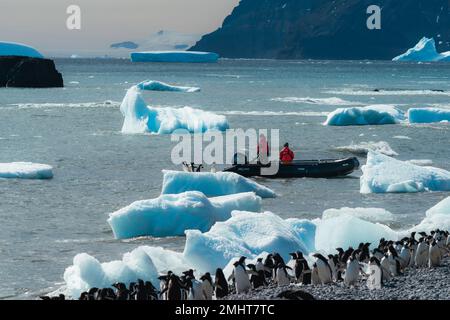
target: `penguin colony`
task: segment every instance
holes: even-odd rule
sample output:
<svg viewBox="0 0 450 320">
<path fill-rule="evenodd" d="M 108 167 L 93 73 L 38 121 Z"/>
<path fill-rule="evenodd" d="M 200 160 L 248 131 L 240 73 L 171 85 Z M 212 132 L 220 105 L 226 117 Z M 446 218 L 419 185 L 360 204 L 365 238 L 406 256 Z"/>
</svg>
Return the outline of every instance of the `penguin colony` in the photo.
<svg viewBox="0 0 450 320">
<path fill-rule="evenodd" d="M 255 264 L 245 264 L 247 257 L 241 257 L 238 261 L 234 262 L 232 274 L 226 279 L 222 269 L 218 268 L 213 279 L 210 273 L 206 273 L 197 280 L 192 269 L 184 272 L 181 277 L 170 271 L 166 274 L 159 277 L 160 285 L 159 291 L 148 281 L 138 280 L 127 287 L 124 283 L 116 283 L 110 288 L 99 289 L 93 288 L 81 294 L 79 300 L 208 300 L 225 298 L 232 293 L 246 293 L 254 289 L 275 285 L 281 287 L 287 286 L 293 283 L 305 285 L 323 285 L 333 283 L 341 283 L 345 286 L 352 287 L 356 286 L 361 278 L 366 278 L 366 285 L 371 289 L 381 289 L 384 282 L 401 275 L 407 268 L 434 268 L 440 266 L 443 258 L 449 256 L 450 250 L 450 236 L 448 231 L 435 230 L 428 234 L 424 232 L 418 233 L 414 232 L 399 241 L 392 241 L 382 238 L 374 249 L 370 250 L 371 243 L 362 243 L 355 249 L 350 247 L 346 250 L 337 247 L 335 254 L 330 254 L 326 257 L 319 253 L 312 254 L 313 262 L 311 266 L 300 251 L 290 253 L 291 259 L 287 265 L 279 253 L 270 254 L 264 258 L 258 258 Z M 288 299 L 310 300 L 315 298 L 306 292 L 288 290 L 281 293 L 278 297 Z M 50 297 L 40 297 L 45 300 Z"/>
</svg>

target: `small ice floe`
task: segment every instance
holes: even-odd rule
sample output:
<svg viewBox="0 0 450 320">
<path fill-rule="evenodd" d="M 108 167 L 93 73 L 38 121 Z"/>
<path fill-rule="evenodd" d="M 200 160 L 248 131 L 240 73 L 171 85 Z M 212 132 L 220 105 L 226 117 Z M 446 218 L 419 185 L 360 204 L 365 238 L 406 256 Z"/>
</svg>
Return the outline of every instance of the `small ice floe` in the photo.
<svg viewBox="0 0 450 320">
<path fill-rule="evenodd" d="M 376 125 L 397 124 L 405 120 L 404 113 L 399 109 L 392 105 L 371 105 L 373 106 L 361 107 L 339 108 L 329 114 L 324 124 L 330 126 L 340 126 L 363 125 Z"/>
<path fill-rule="evenodd" d="M 360 179 L 360 193 L 409 193 L 429 191 L 450 191 L 450 172 L 439 168 L 429 167 L 424 167 L 403 161 L 397 160 L 381 154 L 370 151 L 367 158 L 367 163 L 362 168 L 363 174 Z"/>
<path fill-rule="evenodd" d="M 179 236 L 183 236 L 186 230 L 194 229 L 203 232 L 208 231 L 215 222 L 228 220 L 231 216 L 231 212 L 235 210 L 240 210 L 258 212 L 261 210 L 261 198 L 250 192 L 212 198 L 207 198 L 203 193 L 196 191 L 190 191 L 179 194 L 162 195 L 155 199 L 139 201 L 135 202 L 130 205 L 110 214 L 108 221 L 113 231 L 114 235 L 117 239 L 124 239 L 145 236 L 162 237 Z"/>
<path fill-rule="evenodd" d="M 450 109 L 430 108 L 412 108 L 408 110 L 408 118 L 410 123 L 427 123 L 446 122 L 450 122 Z"/>
<path fill-rule="evenodd" d="M 215 173 L 205 172 L 187 172 L 164 170 L 164 176 L 162 190 L 162 194 L 177 194 L 189 191 L 200 191 L 208 197 L 215 197 L 239 193 L 252 192 L 263 198 L 272 198 L 276 197 L 276 193 L 270 189 L 249 179 L 232 172 L 219 172 Z"/>
<path fill-rule="evenodd" d="M 53 178 L 53 169 L 50 165 L 27 162 L 14 162 L 12 163 L 0 163 L 0 178 L 25 179 L 49 179 Z"/>
<path fill-rule="evenodd" d="M 398 153 L 393 150 L 387 142 L 383 141 L 376 142 L 370 141 L 372 142 L 361 142 L 357 144 L 352 144 L 348 146 L 336 147 L 335 150 L 343 152 L 349 152 L 353 154 L 360 155 L 366 155 L 370 151 L 374 151 L 385 155 L 392 156 L 398 156 Z"/>
</svg>

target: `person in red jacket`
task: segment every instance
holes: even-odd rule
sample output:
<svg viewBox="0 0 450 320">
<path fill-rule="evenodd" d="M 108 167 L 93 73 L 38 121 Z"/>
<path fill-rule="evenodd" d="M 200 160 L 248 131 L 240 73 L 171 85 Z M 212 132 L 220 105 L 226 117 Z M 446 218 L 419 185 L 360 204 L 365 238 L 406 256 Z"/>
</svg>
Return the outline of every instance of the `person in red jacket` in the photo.
<svg viewBox="0 0 450 320">
<path fill-rule="evenodd" d="M 290 163 L 293 161 L 295 156 L 293 151 L 291 149 L 290 151 L 289 145 L 290 144 L 286 143 L 280 153 L 280 161 L 283 163 Z"/>
</svg>

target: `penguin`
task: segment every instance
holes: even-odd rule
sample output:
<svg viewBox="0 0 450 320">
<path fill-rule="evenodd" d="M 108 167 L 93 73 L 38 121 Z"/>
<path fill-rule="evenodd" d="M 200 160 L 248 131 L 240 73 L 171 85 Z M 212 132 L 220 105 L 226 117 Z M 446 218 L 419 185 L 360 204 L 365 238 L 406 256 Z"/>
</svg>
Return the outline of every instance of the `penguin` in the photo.
<svg viewBox="0 0 450 320">
<path fill-rule="evenodd" d="M 311 274 L 311 284 L 314 285 L 320 285 L 321 283 L 319 275 L 318 268 L 316 263 L 314 263 L 313 266 Z"/>
<path fill-rule="evenodd" d="M 388 281 L 392 278 L 390 270 L 390 263 L 387 255 L 384 255 L 380 262 L 382 273 L 383 281 Z"/>
<path fill-rule="evenodd" d="M 275 266 L 274 262 L 272 258 L 273 256 L 272 254 L 268 254 L 265 260 L 264 261 L 264 266 L 265 270 L 266 278 L 271 278 L 273 274 L 273 270 Z"/>
<path fill-rule="evenodd" d="M 156 289 L 150 281 L 146 281 L 145 284 L 145 286 L 147 294 L 147 300 L 158 300 L 158 295 Z"/>
<path fill-rule="evenodd" d="M 168 283 L 167 288 L 163 289 L 168 292 L 165 296 L 167 301 L 168 300 L 173 301 L 178 301 L 182 299 L 182 289 L 184 288 L 184 284 L 183 284 L 178 276 L 172 273 L 171 272 L 168 278 Z M 164 296 L 164 291 L 160 293 Z"/>
<path fill-rule="evenodd" d="M 202 282 L 198 281 L 195 277 L 191 268 L 189 271 L 186 271 L 182 273 L 186 276 L 186 287 L 189 291 L 188 300 L 205 300 L 203 293 L 203 291 Z"/>
<path fill-rule="evenodd" d="M 328 265 L 328 260 L 322 255 L 317 253 L 312 256 L 316 258 L 316 263 L 320 281 L 322 284 L 326 284 L 332 282 L 332 270 L 329 264 Z"/>
<path fill-rule="evenodd" d="M 359 250 L 355 250 L 350 257 L 347 262 L 346 270 L 344 274 L 344 284 L 347 286 L 355 286 L 357 283 L 359 279 L 360 266 L 357 258 L 357 254 L 359 254 Z"/>
<path fill-rule="evenodd" d="M 415 265 L 418 267 L 423 267 L 427 266 L 429 258 L 429 246 L 428 244 L 422 236 L 419 240 L 419 243 L 417 247 L 415 259 Z"/>
<path fill-rule="evenodd" d="M 339 262 L 342 262 L 342 258 L 344 254 L 344 250 L 341 248 L 336 248 L 336 251 L 338 251 L 338 258 Z"/>
<path fill-rule="evenodd" d="M 168 271 L 167 275 L 162 275 L 157 278 L 160 280 L 160 287 L 159 298 L 162 300 L 167 300 L 167 292 L 169 279 L 172 272 L 170 271 Z M 129 290 L 129 293 L 131 293 L 131 290 Z"/>
<path fill-rule="evenodd" d="M 371 243 L 366 243 L 362 244 L 360 251 L 361 249 L 361 251 L 358 257 L 359 262 L 368 263 L 370 258 L 370 250 L 369 250 Z"/>
<path fill-rule="evenodd" d="M 250 282 L 252 285 L 253 289 L 259 288 L 259 287 L 263 286 L 267 286 L 266 278 L 265 277 L 264 270 L 260 270 L 258 271 L 256 270 L 256 266 L 252 264 L 247 265 L 247 266 L 250 270 Z"/>
<path fill-rule="evenodd" d="M 275 280 L 279 287 L 280 286 L 286 286 L 290 285 L 290 277 L 287 271 L 288 269 L 292 269 L 291 268 L 282 263 L 279 263 L 276 268 L 277 272 L 276 273 L 276 278 Z"/>
<path fill-rule="evenodd" d="M 234 267 L 232 275 L 229 277 L 234 279 L 235 283 L 236 291 L 236 293 L 244 293 L 249 291 L 251 287 L 251 285 L 246 269 L 244 262 L 245 264 L 246 257 L 241 257 L 239 261 L 236 261 L 233 265 Z"/>
<path fill-rule="evenodd" d="M 304 257 L 302 252 L 298 251 L 296 253 L 296 261 L 294 269 L 295 277 L 297 281 L 297 282 L 301 282 L 303 285 L 307 285 L 311 284 L 311 270 L 308 264 L 308 263 Z"/>
<path fill-rule="evenodd" d="M 383 284 L 383 273 L 380 262 L 376 257 L 372 257 L 370 258 L 369 267 L 369 276 L 366 283 L 369 289 L 372 290 L 377 289 L 381 289 L 381 288 Z"/>
<path fill-rule="evenodd" d="M 112 286 L 117 290 L 116 296 L 116 300 L 123 301 L 129 300 L 129 291 L 126 287 L 124 283 L 116 283 Z"/>
<path fill-rule="evenodd" d="M 338 277 L 338 272 L 339 264 L 338 257 L 335 255 L 330 255 L 332 254 L 328 255 L 328 263 L 331 269 L 332 273 L 332 280 L 337 281 Z"/>
<path fill-rule="evenodd" d="M 202 293 L 204 297 L 204 300 L 212 300 L 213 292 L 214 294 L 214 289 L 212 279 L 210 274 L 209 272 L 205 274 L 199 279 L 202 281 Z"/>
<path fill-rule="evenodd" d="M 375 248 L 372 252 L 372 257 L 375 257 L 380 262 L 384 255 L 383 253 L 379 248 Z"/>
<path fill-rule="evenodd" d="M 217 268 L 216 270 L 215 279 L 215 294 L 216 298 L 222 298 L 227 296 L 229 292 L 228 283 L 221 268 Z"/>
<path fill-rule="evenodd" d="M 436 240 L 433 240 L 430 246 L 429 247 L 429 259 L 428 264 L 429 268 L 432 268 L 440 266 L 441 262 L 441 251 L 438 245 Z"/>
<path fill-rule="evenodd" d="M 396 249 L 391 245 L 388 249 L 388 259 L 390 267 L 390 272 L 394 277 L 400 275 L 401 275 L 401 266 L 399 257 Z"/>
<path fill-rule="evenodd" d="M 440 231 L 436 238 L 437 244 L 441 252 L 441 257 L 445 255 L 447 252 L 448 251 L 446 247 L 446 241 L 447 239 L 444 232 L 442 231 Z"/>
<path fill-rule="evenodd" d="M 274 264 L 272 279 L 274 281 L 276 281 L 277 271 L 277 266 L 281 264 L 284 265 L 285 265 L 284 259 L 283 259 L 279 253 L 274 253 L 272 257 Z"/>
<path fill-rule="evenodd" d="M 255 268 L 257 272 L 262 271 L 264 271 L 265 270 L 263 262 L 263 259 L 262 258 L 258 258 L 256 264 L 255 263 Z"/>
<path fill-rule="evenodd" d="M 401 269 L 403 270 L 410 265 L 411 255 L 411 251 L 408 243 L 405 243 L 402 248 L 400 252 L 399 258 L 400 258 Z"/>
</svg>

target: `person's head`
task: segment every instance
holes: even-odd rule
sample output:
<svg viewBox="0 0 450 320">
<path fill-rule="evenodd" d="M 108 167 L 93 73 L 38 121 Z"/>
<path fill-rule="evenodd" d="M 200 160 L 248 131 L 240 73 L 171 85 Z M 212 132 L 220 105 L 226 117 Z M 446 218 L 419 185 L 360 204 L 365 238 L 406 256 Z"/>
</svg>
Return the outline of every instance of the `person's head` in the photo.
<svg viewBox="0 0 450 320">
<path fill-rule="evenodd" d="M 290 147 L 289 146 L 289 143 L 285 143 L 284 146 L 286 148 Z"/>
</svg>

